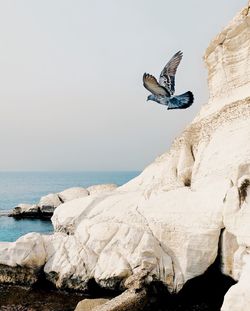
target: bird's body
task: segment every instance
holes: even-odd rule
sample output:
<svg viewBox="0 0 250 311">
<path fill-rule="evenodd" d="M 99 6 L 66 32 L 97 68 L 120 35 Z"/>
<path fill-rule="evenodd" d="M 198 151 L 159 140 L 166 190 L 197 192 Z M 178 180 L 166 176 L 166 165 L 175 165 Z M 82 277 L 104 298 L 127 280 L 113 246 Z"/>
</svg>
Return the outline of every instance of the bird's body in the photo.
<svg viewBox="0 0 250 311">
<path fill-rule="evenodd" d="M 155 77 L 149 74 L 145 73 L 143 76 L 143 83 L 145 88 L 149 90 L 152 94 L 148 96 L 147 100 L 151 100 L 168 107 L 168 109 L 185 109 L 189 107 L 193 102 L 194 98 L 192 92 L 189 91 L 181 95 L 173 96 L 175 91 L 175 76 L 177 68 L 181 60 L 183 55 L 181 51 L 180 51 L 175 54 L 163 69 L 160 75 L 159 82 L 157 81 Z"/>
</svg>

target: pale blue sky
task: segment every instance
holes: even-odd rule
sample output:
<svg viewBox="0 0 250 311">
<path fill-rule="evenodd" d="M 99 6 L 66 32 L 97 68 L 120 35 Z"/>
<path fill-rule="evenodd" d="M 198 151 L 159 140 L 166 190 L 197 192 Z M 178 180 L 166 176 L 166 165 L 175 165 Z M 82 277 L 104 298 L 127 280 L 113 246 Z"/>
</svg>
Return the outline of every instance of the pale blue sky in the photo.
<svg viewBox="0 0 250 311">
<path fill-rule="evenodd" d="M 206 72 L 202 59 L 204 52 L 210 41 L 248 1 L 244 0 L 212 0 L 208 1 L 194 0 L 185 1 L 151 0 L 39 0 L 0 0 L 0 125 L 1 139 L 0 170 L 141 170 L 158 155 L 166 151 L 173 140 L 193 118 L 208 97 L 206 82 Z M 142 76 L 145 71 L 157 76 L 172 54 L 181 49 L 184 53 L 183 60 L 178 70 L 176 80 L 176 92 L 181 93 L 192 89 L 196 100 L 190 109 L 181 111 L 168 111 L 162 106 L 145 100 L 149 93 L 142 87 Z"/>
</svg>

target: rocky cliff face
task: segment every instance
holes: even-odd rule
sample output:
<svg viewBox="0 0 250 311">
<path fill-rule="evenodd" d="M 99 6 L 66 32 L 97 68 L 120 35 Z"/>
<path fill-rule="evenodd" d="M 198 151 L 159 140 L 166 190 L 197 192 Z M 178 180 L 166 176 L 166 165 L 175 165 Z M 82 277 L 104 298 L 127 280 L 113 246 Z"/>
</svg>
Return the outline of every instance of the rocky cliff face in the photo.
<svg viewBox="0 0 250 311">
<path fill-rule="evenodd" d="M 32 270 L 34 280 L 39 269 L 43 269 L 47 278 L 60 288 L 88 289 L 89 280 L 94 279 L 101 286 L 113 289 L 126 287 L 125 280 L 132 275 L 139 275 L 143 269 L 148 271 L 148 282 L 158 280 L 165 284 L 171 292 L 178 292 L 188 280 L 205 272 L 220 253 L 222 260 L 221 271 L 239 281 L 226 295 L 222 310 L 250 310 L 250 303 L 246 299 L 236 298 L 242 293 L 250 298 L 249 280 L 250 258 L 249 252 L 250 242 L 250 143 L 250 29 L 249 4 L 236 17 L 211 43 L 206 51 L 205 58 L 209 73 L 210 102 L 202 108 L 200 113 L 180 137 L 175 140 L 170 151 L 164 154 L 144 170 L 141 175 L 110 193 L 95 194 L 60 205 L 56 210 L 52 219 L 56 233 L 50 236 L 31 234 L 23 237 L 14 243 L 0 243 L 0 262 L 2 266 L 17 267 Z M 7 281 L 11 281 L 10 271 Z M 4 274 L 0 279 L 5 280 Z"/>
<path fill-rule="evenodd" d="M 208 81 L 210 97 L 208 105 L 205 105 L 201 111 L 200 117 L 203 117 L 222 108 L 224 106 L 238 100 L 244 99 L 249 96 L 249 89 L 250 85 L 249 78 L 250 73 L 249 58 L 249 46 L 250 42 L 249 29 L 249 4 L 248 7 L 244 8 L 231 22 L 210 44 L 206 51 L 204 58 L 208 71 Z"/>
</svg>

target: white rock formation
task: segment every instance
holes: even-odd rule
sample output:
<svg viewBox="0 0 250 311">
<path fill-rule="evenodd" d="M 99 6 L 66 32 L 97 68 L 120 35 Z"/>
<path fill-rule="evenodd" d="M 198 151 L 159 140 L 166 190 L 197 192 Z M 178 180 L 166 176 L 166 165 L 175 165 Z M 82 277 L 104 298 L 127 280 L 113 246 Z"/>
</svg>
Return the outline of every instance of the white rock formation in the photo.
<svg viewBox="0 0 250 311">
<path fill-rule="evenodd" d="M 231 22 L 210 44 L 206 52 L 204 57 L 208 70 L 208 80 L 210 95 L 210 99 L 208 105 L 203 106 L 199 117 L 203 117 L 209 114 L 217 111 L 226 105 L 245 98 L 249 96 L 249 90 L 250 84 L 249 77 L 250 73 L 249 60 L 249 43 L 250 39 L 249 32 L 249 2 L 248 6 L 241 11 Z"/>
<path fill-rule="evenodd" d="M 32 268 L 36 268 L 44 264 L 46 259 L 46 255 L 43 238 L 40 234 L 36 233 L 30 233 L 20 238 L 15 242 L 11 243 L 11 248 L 8 242 L 1 242 L 0 247 L 0 263 L 4 262 L 7 265 L 13 267 L 18 266 L 22 266 Z"/>
<path fill-rule="evenodd" d="M 54 211 L 60 204 L 68 202 L 76 199 L 85 197 L 89 195 L 96 195 L 105 193 L 110 192 L 116 189 L 118 185 L 112 184 L 99 184 L 97 185 L 92 185 L 86 189 L 81 187 L 74 187 L 66 189 L 59 193 L 52 193 L 42 197 L 41 198 L 38 204 L 20 204 L 13 209 L 11 213 L 8 214 L 9 216 L 17 218 L 49 218 L 53 215 Z"/>
<path fill-rule="evenodd" d="M 11 243 L 5 242 L 0 242 L 0 282 L 3 283 L 27 284 L 32 284 L 36 282 L 38 278 L 38 273 L 41 266 L 45 264 L 46 258 L 46 252 L 44 244 L 44 239 L 40 234 L 36 233 L 31 233 L 22 237 L 15 242 Z"/>
<path fill-rule="evenodd" d="M 89 195 L 89 191 L 84 188 L 80 187 L 71 187 L 73 188 L 69 188 L 57 194 L 62 202 L 67 202 L 78 198 L 85 197 Z"/>
<path fill-rule="evenodd" d="M 42 213 L 53 213 L 55 209 L 56 208 L 62 203 L 60 200 L 58 195 L 56 194 L 52 194 L 52 193 L 42 197 L 41 198 L 38 204 Z"/>
<path fill-rule="evenodd" d="M 227 293 L 222 310 L 250 310 L 248 299 L 241 301 L 242 309 L 234 308 L 232 300 L 239 293 L 249 294 L 250 270 L 245 262 L 249 255 L 250 239 L 250 201 L 249 197 L 250 171 L 250 60 L 250 26 L 248 5 L 210 45 L 205 55 L 209 73 L 210 101 L 202 109 L 200 113 L 173 144 L 171 150 L 158 158 L 137 177 L 128 183 L 114 191 L 94 194 L 62 204 L 56 209 L 52 220 L 56 231 L 60 231 L 51 236 L 34 235 L 34 239 L 43 241 L 45 256 L 45 261 L 41 260 L 39 254 L 31 247 L 33 259 L 32 266 L 43 268 L 48 279 L 61 288 L 87 289 L 89 280 L 94 278 L 101 286 L 112 288 L 123 285 L 125 279 L 140 272 L 143 267 L 149 271 L 148 281 L 155 279 L 162 281 L 172 291 L 178 291 L 190 279 L 203 273 L 214 261 L 220 250 L 222 258 L 222 271 L 240 282 Z M 20 246 L 17 242 L 0 244 L 1 250 L 0 264 L 9 265 L 9 257 L 13 248 L 18 252 Z M 21 263 L 30 268 L 29 262 Z"/>
<path fill-rule="evenodd" d="M 87 188 L 87 191 L 88 189 L 90 195 L 94 195 L 103 193 L 112 191 L 116 189 L 117 187 L 117 185 L 115 184 L 101 184 L 99 185 L 93 185 Z"/>
<path fill-rule="evenodd" d="M 244 259 L 244 266 L 241 272 L 241 275 L 238 283 L 230 288 L 226 295 L 224 299 L 224 302 L 221 311 L 248 311 L 250 307 L 250 274 L 250 256 L 245 254 Z"/>
</svg>

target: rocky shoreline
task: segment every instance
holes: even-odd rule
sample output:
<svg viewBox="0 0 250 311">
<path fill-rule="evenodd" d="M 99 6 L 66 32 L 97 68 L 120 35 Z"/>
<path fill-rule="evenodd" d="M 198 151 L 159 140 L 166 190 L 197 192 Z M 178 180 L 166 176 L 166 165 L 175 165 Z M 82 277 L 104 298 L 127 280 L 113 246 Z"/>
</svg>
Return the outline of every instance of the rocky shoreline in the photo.
<svg viewBox="0 0 250 311">
<path fill-rule="evenodd" d="M 100 185 L 93 185 L 87 188 L 77 187 L 68 188 L 61 192 L 57 193 L 51 193 L 45 196 L 41 197 L 37 204 L 27 204 L 23 203 L 19 204 L 13 209 L 11 213 L 7 213 L 9 217 L 13 217 L 17 219 L 27 218 L 38 219 L 49 219 L 52 217 L 55 210 L 58 206 L 62 204 L 70 201 L 76 199 L 85 197 L 91 195 L 99 194 L 115 190 L 118 186 L 114 184 L 102 184 Z"/>
<path fill-rule="evenodd" d="M 121 294 L 112 292 L 108 292 L 98 287 L 93 286 L 88 295 L 78 292 L 71 292 L 56 290 L 53 285 L 47 282 L 44 283 L 40 281 L 30 288 L 14 285 L 0 285 L 0 311 L 6 310 L 11 311 L 83 311 L 88 311 L 93 310 L 98 307 L 100 311 L 132 311 L 140 311 L 138 310 L 150 311 L 219 311 L 224 295 L 231 286 L 235 284 L 232 279 L 221 274 L 218 260 L 208 270 L 205 274 L 188 282 L 179 293 L 172 296 L 162 284 L 158 283 L 148 285 L 133 280 L 130 289 Z"/>
</svg>

